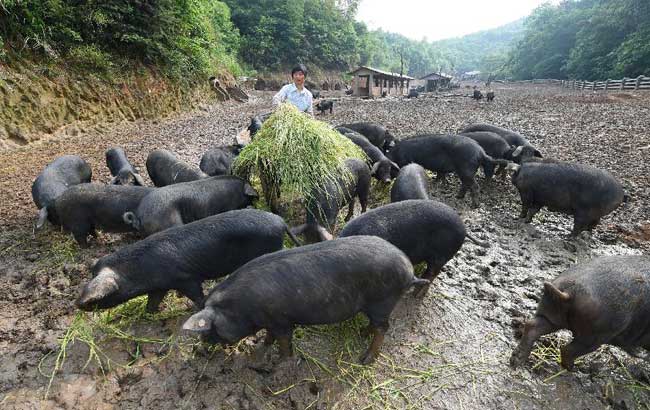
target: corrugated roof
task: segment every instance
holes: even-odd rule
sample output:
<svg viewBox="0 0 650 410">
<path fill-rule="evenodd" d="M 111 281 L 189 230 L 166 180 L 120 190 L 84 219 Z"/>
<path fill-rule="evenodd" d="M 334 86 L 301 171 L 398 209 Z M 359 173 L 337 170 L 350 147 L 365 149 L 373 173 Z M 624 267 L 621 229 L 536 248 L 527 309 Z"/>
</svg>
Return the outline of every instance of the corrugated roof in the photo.
<svg viewBox="0 0 650 410">
<path fill-rule="evenodd" d="M 443 73 L 436 73 L 434 72 L 419 78 L 420 80 L 429 79 L 439 79 L 441 78 L 452 79 L 453 77 L 454 76 Z"/>
<path fill-rule="evenodd" d="M 358 68 L 350 72 L 349 73 L 349 74 L 353 74 L 363 69 L 365 69 L 381 74 L 393 77 L 410 80 L 415 80 L 415 78 L 405 75 L 400 76 L 400 74 L 398 73 L 394 73 L 385 71 L 370 67 L 366 66 L 359 66 Z"/>
</svg>

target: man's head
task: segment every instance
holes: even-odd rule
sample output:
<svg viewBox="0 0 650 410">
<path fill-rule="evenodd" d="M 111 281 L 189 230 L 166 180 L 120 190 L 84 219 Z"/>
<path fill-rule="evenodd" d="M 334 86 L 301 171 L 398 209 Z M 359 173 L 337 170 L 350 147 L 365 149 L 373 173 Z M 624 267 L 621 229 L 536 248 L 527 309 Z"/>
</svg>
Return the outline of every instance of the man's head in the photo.
<svg viewBox="0 0 650 410">
<path fill-rule="evenodd" d="M 292 78 L 294 82 L 297 86 L 303 86 L 304 84 L 305 79 L 307 71 L 305 66 L 302 64 L 298 64 L 292 69 L 291 74 Z"/>
</svg>

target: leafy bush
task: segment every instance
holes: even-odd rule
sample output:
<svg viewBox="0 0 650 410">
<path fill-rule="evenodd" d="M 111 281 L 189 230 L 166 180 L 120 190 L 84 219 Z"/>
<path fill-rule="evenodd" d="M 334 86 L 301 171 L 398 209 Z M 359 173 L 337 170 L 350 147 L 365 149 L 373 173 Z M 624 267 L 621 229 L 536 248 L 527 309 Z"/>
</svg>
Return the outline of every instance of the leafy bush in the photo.
<svg viewBox="0 0 650 410">
<path fill-rule="evenodd" d="M 68 58 L 83 68 L 104 71 L 110 69 L 114 59 L 155 66 L 168 76 L 179 79 L 191 79 L 212 74 L 219 69 L 239 70 L 235 58 L 239 45 L 239 34 L 232 24 L 229 9 L 225 3 L 215 0 L 109 0 L 100 2 L 89 0 L 66 1 L 60 0 L 9 0 L 3 2 L 0 8 L 0 37 L 17 52 L 28 50 L 51 59 Z"/>
</svg>

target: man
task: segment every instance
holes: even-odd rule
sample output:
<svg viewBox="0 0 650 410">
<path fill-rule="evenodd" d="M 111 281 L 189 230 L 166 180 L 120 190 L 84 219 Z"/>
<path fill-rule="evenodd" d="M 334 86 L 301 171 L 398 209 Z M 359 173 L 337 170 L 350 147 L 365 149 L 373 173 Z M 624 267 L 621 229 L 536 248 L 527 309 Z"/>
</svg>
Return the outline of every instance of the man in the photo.
<svg viewBox="0 0 650 410">
<path fill-rule="evenodd" d="M 293 83 L 283 86 L 279 92 L 274 96 L 272 101 L 275 108 L 286 100 L 295 106 L 301 111 L 308 113 L 313 117 L 314 115 L 312 103 L 313 103 L 313 97 L 310 91 L 304 88 L 304 84 L 307 70 L 304 65 L 300 64 L 292 68 L 291 75 Z"/>
</svg>

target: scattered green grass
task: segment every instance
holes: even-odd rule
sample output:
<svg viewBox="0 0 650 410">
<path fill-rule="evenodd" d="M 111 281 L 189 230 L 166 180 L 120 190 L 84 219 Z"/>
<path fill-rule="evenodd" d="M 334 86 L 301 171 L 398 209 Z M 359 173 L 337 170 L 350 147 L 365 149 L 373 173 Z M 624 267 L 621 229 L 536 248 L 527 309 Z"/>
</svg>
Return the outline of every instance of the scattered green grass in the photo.
<svg viewBox="0 0 650 410">
<path fill-rule="evenodd" d="M 44 397 L 48 395 L 55 376 L 62 368 L 68 356 L 69 350 L 75 343 L 85 344 L 88 349 L 88 356 L 83 369 L 93 362 L 104 375 L 115 367 L 128 368 L 136 364 L 142 357 L 140 353 L 145 344 L 160 346 L 158 351 L 166 353 L 157 356 L 156 361 L 160 362 L 169 357 L 176 348 L 181 354 L 191 354 L 201 342 L 180 337 L 177 330 L 173 332 L 167 337 L 151 337 L 137 335 L 134 327 L 139 324 L 159 322 L 177 318 L 190 313 L 186 299 L 178 296 L 174 292 L 170 292 L 161 305 L 161 311 L 156 313 L 146 313 L 147 296 L 143 296 L 130 300 L 115 308 L 91 313 L 77 312 L 63 337 L 59 339 L 58 349 L 47 354 L 39 362 L 38 369 L 41 374 L 49 379 L 48 387 Z M 135 352 L 130 353 L 131 359 L 126 362 L 117 362 L 101 347 L 111 341 L 121 341 L 130 346 L 135 346 Z M 48 374 L 44 369 L 46 360 L 55 354 L 53 369 Z M 214 346 L 205 346 L 209 351 L 218 348 Z"/>
</svg>

